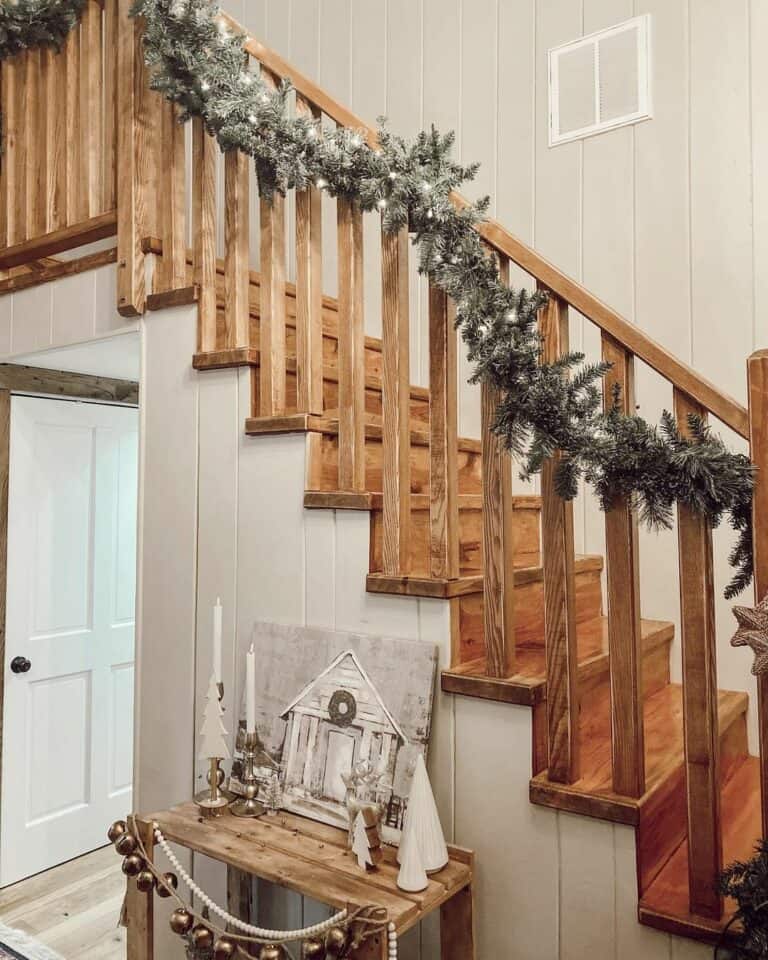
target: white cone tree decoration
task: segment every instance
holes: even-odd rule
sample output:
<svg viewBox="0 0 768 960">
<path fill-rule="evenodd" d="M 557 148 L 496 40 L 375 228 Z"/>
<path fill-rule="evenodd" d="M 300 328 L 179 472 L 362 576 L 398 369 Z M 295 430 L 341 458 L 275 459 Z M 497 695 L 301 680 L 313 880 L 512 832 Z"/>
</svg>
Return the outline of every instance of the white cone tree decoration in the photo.
<svg viewBox="0 0 768 960">
<path fill-rule="evenodd" d="M 369 843 L 364 820 L 361 813 L 358 814 L 354 821 L 352 850 L 357 858 L 360 869 L 373 869 L 374 863 L 370 851 Z"/>
<path fill-rule="evenodd" d="M 229 759 L 230 755 L 226 741 L 227 732 L 222 721 L 223 711 L 219 699 L 219 692 L 216 677 L 213 672 L 210 678 L 201 733 L 201 742 L 199 752 L 201 758 L 211 759 L 215 758 L 220 760 Z"/>
<path fill-rule="evenodd" d="M 428 879 L 422 861 L 418 843 L 412 827 L 412 821 L 409 807 L 407 811 L 398 854 L 400 869 L 397 879 L 397 886 L 404 891 L 414 893 L 423 891 L 428 885 Z"/>
<path fill-rule="evenodd" d="M 433 793 L 422 753 L 417 758 L 407 807 L 405 831 L 410 830 L 418 846 L 422 863 L 428 874 L 442 869 L 448 862 L 449 856 Z M 399 863 L 403 862 L 403 845 L 401 841 L 398 857 Z"/>
</svg>

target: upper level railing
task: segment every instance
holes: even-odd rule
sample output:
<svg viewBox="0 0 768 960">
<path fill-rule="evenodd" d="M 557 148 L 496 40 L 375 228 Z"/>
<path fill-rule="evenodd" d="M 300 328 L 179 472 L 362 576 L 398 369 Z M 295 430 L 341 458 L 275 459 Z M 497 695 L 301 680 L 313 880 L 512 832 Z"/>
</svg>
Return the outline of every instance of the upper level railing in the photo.
<svg viewBox="0 0 768 960">
<path fill-rule="evenodd" d="M 253 418 L 338 421 L 338 491 L 352 505 L 365 491 L 366 378 L 363 279 L 363 213 L 354 201 L 335 199 L 337 229 L 332 252 L 323 233 L 321 192 L 315 185 L 297 193 L 292 219 L 283 196 L 258 200 L 251 161 L 234 150 L 223 157 L 197 120 L 189 136 L 176 121 L 175 108 L 150 91 L 141 49 L 141 26 L 127 16 L 132 0 L 89 0 L 85 17 L 61 53 L 23 54 L 0 67 L 6 140 L 0 184 L 0 270 L 118 231 L 118 307 L 126 315 L 142 314 L 148 303 L 146 253 L 163 251 L 154 264 L 149 305 L 197 301 L 199 313 L 198 366 L 249 364 L 254 368 Z M 624 409 L 632 411 L 635 359 L 648 364 L 673 386 L 675 412 L 683 426 L 689 413 L 713 416 L 750 441 L 753 461 L 761 468 L 755 502 L 755 563 L 757 595 L 768 593 L 768 394 L 768 352 L 749 359 L 749 412 L 493 220 L 477 227 L 506 280 L 513 262 L 551 295 L 540 319 L 546 359 L 553 360 L 568 349 L 568 310 L 574 309 L 601 329 L 603 356 L 613 364 L 605 389 L 619 382 Z M 721 869 L 713 557 L 711 532 L 703 519 L 682 506 L 677 510 L 692 911 L 717 918 L 723 906 L 710 881 Z M 383 573 L 398 579 L 410 575 L 411 508 L 408 234 L 382 234 L 382 317 Z M 573 508 L 555 493 L 556 458 L 545 466 L 542 478 L 542 562 L 544 574 L 549 779 L 573 783 L 579 777 L 579 700 L 575 605 Z M 645 792 L 638 531 L 632 503 L 620 499 L 605 516 L 614 792 L 638 798 Z M 459 506 L 457 342 L 452 305 L 438 287 L 429 287 L 430 577 L 444 583 L 459 580 Z M 516 667 L 511 464 L 492 428 L 498 396 L 482 387 L 483 567 L 485 674 L 492 678 L 510 677 Z M 261 43 L 248 40 L 249 66 L 273 83 L 287 77 L 296 89 L 295 110 L 324 122 L 361 131 L 375 148 L 377 132 Z M 324 382 L 322 260 L 330 253 L 337 266 L 337 351 L 334 358 L 335 388 Z M 759 707 L 764 785 L 768 785 L 768 681 L 762 680 Z M 294 250 L 295 286 L 288 283 L 288 243 Z M 259 233 L 252 228 L 251 211 L 259 204 Z"/>
</svg>

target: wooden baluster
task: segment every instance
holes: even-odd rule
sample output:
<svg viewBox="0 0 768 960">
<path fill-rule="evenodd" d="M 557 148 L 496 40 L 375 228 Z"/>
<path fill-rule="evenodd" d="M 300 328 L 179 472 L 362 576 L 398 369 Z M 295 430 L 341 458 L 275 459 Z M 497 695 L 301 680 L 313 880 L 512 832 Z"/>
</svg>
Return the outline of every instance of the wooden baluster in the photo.
<svg viewBox="0 0 768 960">
<path fill-rule="evenodd" d="M 408 258 L 409 235 L 405 227 L 395 235 L 382 228 L 382 447 L 383 469 L 383 572 L 390 576 L 407 576 L 410 571 L 411 526 L 410 481 L 410 428 L 409 291 Z"/>
<path fill-rule="evenodd" d="M 67 165 L 66 160 L 67 122 L 66 109 L 66 47 L 59 52 L 49 49 L 44 50 L 46 88 L 46 137 L 48 157 L 47 162 L 47 209 L 46 213 L 47 229 L 53 231 L 66 226 Z"/>
<path fill-rule="evenodd" d="M 66 64 L 66 115 L 67 137 L 67 210 L 66 217 L 68 225 L 78 223 L 87 218 L 87 197 L 84 188 L 82 138 L 81 126 L 80 69 L 81 43 L 81 27 L 79 23 L 67 36 L 64 47 Z"/>
<path fill-rule="evenodd" d="M 235 149 L 225 154 L 225 277 L 224 346 L 228 349 L 248 346 L 250 314 L 249 307 L 249 161 L 246 155 Z M 260 372 L 263 377 L 264 361 Z"/>
<path fill-rule="evenodd" d="M 117 119 L 118 153 L 120 159 L 118 201 L 118 269 L 117 273 L 118 311 L 125 316 L 135 316 L 144 312 L 146 297 L 144 259 L 141 243 L 146 204 L 146 135 L 142 128 L 140 111 L 142 84 L 141 26 L 129 16 L 133 0 L 118 0 Z M 70 194 L 73 186 L 69 175 L 72 168 L 68 166 L 68 185 Z M 72 52 L 68 42 L 67 57 Z M 68 152 L 68 164 L 72 157 Z"/>
<path fill-rule="evenodd" d="M 27 238 L 39 237 L 46 233 L 46 216 L 47 212 L 46 191 L 47 187 L 46 144 L 45 88 L 42 75 L 42 49 L 29 49 L 26 56 L 27 113 L 25 119 L 25 124 L 27 139 L 27 162 L 28 166 L 26 216 Z"/>
<path fill-rule="evenodd" d="M 10 246 L 24 239 L 24 217 L 19 214 L 18 197 L 25 197 L 26 162 L 25 158 L 26 140 L 24 128 L 24 66 L 22 57 L 18 55 L 2 62 L 2 114 L 4 145 L 2 160 L 2 178 L 3 192 L 2 201 L 6 211 L 6 221 L 3 245 Z"/>
<path fill-rule="evenodd" d="M 322 309 L 323 304 L 322 281 L 322 208 L 321 191 L 312 186 L 296 193 L 296 345 L 297 367 L 297 410 L 308 414 L 321 415 L 323 411 L 323 332 Z M 300 96 L 296 97 L 297 115 L 311 117 L 318 121 L 321 113 Z"/>
<path fill-rule="evenodd" d="M 722 915 L 722 899 L 714 885 L 722 869 L 722 842 L 720 830 L 720 790 L 715 618 L 712 533 L 706 519 L 681 503 L 678 507 L 678 523 L 685 756 L 688 805 L 688 844 L 690 909 L 692 913 L 717 919 Z M 689 431 L 687 419 L 692 414 L 704 417 L 704 409 L 676 388 L 674 394 L 675 413 L 681 433 L 685 436 Z"/>
<path fill-rule="evenodd" d="M 92 217 L 102 212 L 103 194 L 103 116 L 101 99 L 103 93 L 102 70 L 102 10 L 100 0 L 87 0 L 81 20 L 80 80 L 82 151 L 83 166 L 82 171 L 86 217 Z"/>
<path fill-rule="evenodd" d="M 158 157 L 159 193 L 158 199 L 162 210 L 162 240 L 163 254 L 156 266 L 156 279 L 154 283 L 154 292 L 174 290 L 187 286 L 185 214 L 186 201 L 185 192 L 185 136 L 183 128 L 178 122 L 175 104 L 163 101 L 161 106 L 160 149 Z"/>
<path fill-rule="evenodd" d="M 757 469 L 753 506 L 753 532 L 754 588 L 755 598 L 758 603 L 768 594 L 768 350 L 761 350 L 752 355 L 748 362 L 748 388 L 751 460 Z M 763 837 L 768 837 L 768 674 L 762 674 L 757 679 L 758 707 L 758 722 L 760 750 L 760 767 Z"/>
<path fill-rule="evenodd" d="M 7 150 L 7 143 L 4 142 L 5 150 L 0 153 L 0 248 L 7 245 L 8 214 L 7 197 L 7 168 L 9 161 Z M 0 60 L 0 116 L 4 117 L 7 103 L 6 90 L 6 73 L 4 65 Z M 0 269 L 0 278 L 4 279 L 8 276 L 8 272 Z M 5 131 L 0 131 L 3 135 L 3 139 L 5 142 Z"/>
<path fill-rule="evenodd" d="M 260 198 L 260 250 L 261 268 L 260 301 L 260 413 L 262 417 L 279 416 L 285 413 L 286 405 L 286 319 L 285 296 L 286 264 L 285 225 L 285 197 L 276 191 L 271 198 Z M 263 67 L 261 75 L 266 86 L 274 90 L 277 85 L 277 77 Z"/>
<path fill-rule="evenodd" d="M 103 46 L 104 78 L 104 102 L 103 159 L 103 171 L 102 176 L 103 194 L 101 206 L 104 211 L 116 209 L 117 171 L 117 63 L 113 53 L 118 43 L 118 33 L 117 0 L 104 0 L 104 42 Z"/>
<path fill-rule="evenodd" d="M 8 144 L 14 148 L 14 191 L 10 198 L 12 209 L 8 214 L 9 224 L 13 225 L 12 238 L 10 242 L 17 243 L 28 238 L 27 203 L 28 182 L 27 135 L 27 64 L 28 53 L 19 53 L 12 59 L 15 67 L 14 87 L 13 120 L 9 123 L 8 134 Z"/>
<path fill-rule="evenodd" d="M 363 304 L 363 242 L 362 213 L 356 201 L 339 198 L 337 202 L 338 218 L 338 319 L 339 329 L 338 352 L 339 460 L 338 479 L 339 490 L 363 493 L 365 487 L 365 372 Z"/>
<path fill-rule="evenodd" d="M 575 611 L 575 566 L 572 504 L 561 499 L 554 488 L 559 457 L 556 453 L 543 467 L 541 480 L 542 512 L 542 557 L 545 603 L 545 630 L 549 751 L 549 779 L 570 784 L 579 778 L 579 719 L 578 658 Z M 552 363 L 568 350 L 568 308 L 566 303 L 554 294 L 550 294 L 549 303 L 541 310 L 540 325 L 544 340 L 544 360 Z"/>
<path fill-rule="evenodd" d="M 216 142 L 206 133 L 202 119 L 195 118 L 193 122 L 193 191 L 194 283 L 198 289 L 198 352 L 209 352 L 217 349 L 216 334 L 217 312 L 216 289 Z"/>
<path fill-rule="evenodd" d="M 429 390 L 430 412 L 430 573 L 434 579 L 457 579 L 459 575 L 458 449 L 457 352 L 457 335 L 454 325 L 454 311 L 445 293 L 433 283 L 429 286 L 429 329 L 430 371 Z"/>
<path fill-rule="evenodd" d="M 500 392 L 489 384 L 483 383 L 481 389 L 481 418 L 483 505 L 483 580 L 484 642 L 486 654 L 486 672 L 488 676 L 505 678 L 513 674 L 515 667 L 514 604 L 514 544 L 512 478 L 512 461 L 501 440 L 492 430 L 501 396 Z M 503 257 L 499 264 L 500 278 L 505 284 L 509 284 L 509 260 Z"/>
<path fill-rule="evenodd" d="M 643 714 L 642 649 L 637 518 L 628 497 L 620 497 L 605 514 L 607 581 L 609 662 L 610 676 L 612 732 L 612 772 L 614 793 L 639 798 L 645 791 L 645 764 Z M 602 338 L 602 358 L 614 365 L 605 378 L 604 406 L 607 411 L 613 404 L 613 388 L 616 383 L 621 387 L 620 408 L 626 414 L 634 413 L 634 358 L 616 341 L 604 334 Z"/>
</svg>

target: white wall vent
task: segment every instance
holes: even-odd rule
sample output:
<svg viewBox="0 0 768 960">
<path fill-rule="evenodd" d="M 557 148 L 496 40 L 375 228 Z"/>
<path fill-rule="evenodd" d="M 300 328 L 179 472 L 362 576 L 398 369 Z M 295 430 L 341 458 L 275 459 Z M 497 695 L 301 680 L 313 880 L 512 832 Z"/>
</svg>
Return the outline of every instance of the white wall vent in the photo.
<svg viewBox="0 0 768 960">
<path fill-rule="evenodd" d="M 596 134 L 602 131 L 651 118 L 651 105 L 650 15 L 644 15 L 549 50 L 549 142 L 551 146 Z"/>
</svg>

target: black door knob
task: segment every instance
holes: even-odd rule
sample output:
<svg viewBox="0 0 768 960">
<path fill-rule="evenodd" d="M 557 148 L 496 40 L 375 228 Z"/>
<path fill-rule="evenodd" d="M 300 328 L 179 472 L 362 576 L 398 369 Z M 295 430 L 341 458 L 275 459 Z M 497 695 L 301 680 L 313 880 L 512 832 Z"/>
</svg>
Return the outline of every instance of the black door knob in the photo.
<svg viewBox="0 0 768 960">
<path fill-rule="evenodd" d="M 22 656 L 17 656 L 11 661 L 11 671 L 17 674 L 23 674 L 30 671 L 32 664 L 28 659 Z"/>
</svg>

